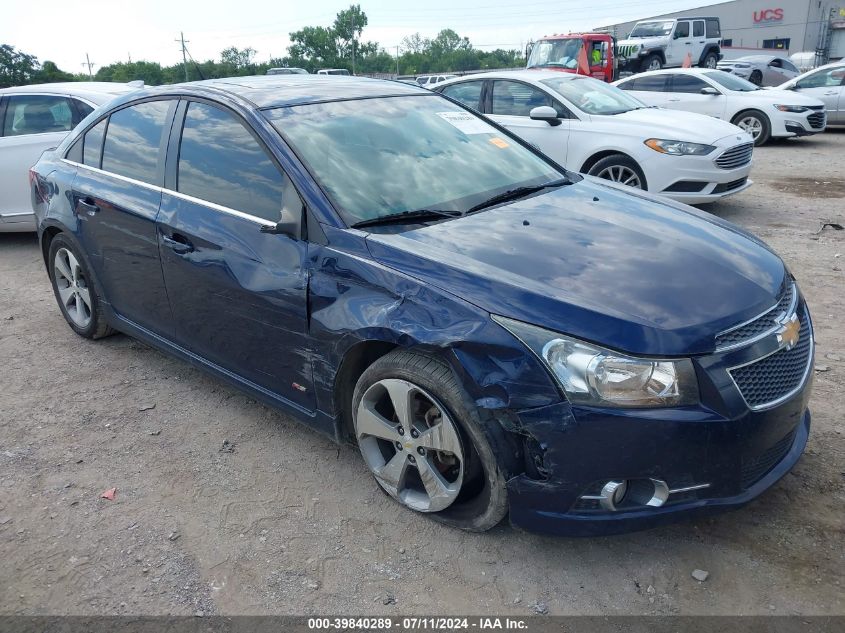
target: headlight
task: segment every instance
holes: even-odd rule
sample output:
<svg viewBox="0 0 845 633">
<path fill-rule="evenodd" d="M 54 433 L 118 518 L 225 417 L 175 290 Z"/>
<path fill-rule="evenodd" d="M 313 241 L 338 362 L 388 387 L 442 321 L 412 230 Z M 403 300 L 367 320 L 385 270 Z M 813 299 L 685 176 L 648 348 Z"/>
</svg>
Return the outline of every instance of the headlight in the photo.
<svg viewBox="0 0 845 633">
<path fill-rule="evenodd" d="M 794 105 L 775 105 L 774 107 L 778 110 L 783 112 L 800 113 L 806 112 L 809 108 L 804 106 Z"/>
<path fill-rule="evenodd" d="M 645 141 L 645 145 L 658 152 L 666 154 L 677 155 L 695 155 L 699 156 L 706 155 L 716 149 L 714 146 L 696 143 L 685 142 L 676 140 L 656 139 L 652 138 Z"/>
<path fill-rule="evenodd" d="M 539 357 L 553 374 L 571 402 L 609 407 L 664 407 L 696 404 L 699 399 L 697 383 L 691 359 L 649 359 L 632 357 L 528 324 L 503 317 L 494 315 L 493 319 L 512 333 Z"/>
</svg>

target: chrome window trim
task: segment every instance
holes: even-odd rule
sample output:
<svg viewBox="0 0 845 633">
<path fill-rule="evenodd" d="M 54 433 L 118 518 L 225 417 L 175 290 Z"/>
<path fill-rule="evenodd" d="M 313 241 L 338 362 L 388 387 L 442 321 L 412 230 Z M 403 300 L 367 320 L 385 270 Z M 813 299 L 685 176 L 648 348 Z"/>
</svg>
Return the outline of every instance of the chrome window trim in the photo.
<svg viewBox="0 0 845 633">
<path fill-rule="evenodd" d="M 775 400 L 755 406 L 749 404 L 735 380 L 732 372 L 737 369 L 755 364 L 783 350 L 785 346 L 781 345 L 773 351 L 753 360 L 727 368 L 727 372 L 733 384 L 743 401 L 749 409 L 756 412 L 773 408 L 785 402 L 801 391 L 806 385 L 814 363 L 815 352 L 812 320 L 808 311 L 805 305 L 805 316 L 808 323 L 810 342 L 810 349 L 806 366 L 802 377 L 798 384 L 794 389 Z"/>
<path fill-rule="evenodd" d="M 272 221 L 221 205 L 185 194 L 171 189 L 151 184 L 118 174 L 76 162 L 62 157 L 61 161 L 78 168 L 83 168 L 92 172 L 108 176 L 131 184 L 138 185 L 157 192 L 170 195 L 191 202 L 203 205 L 226 214 L 253 222 L 262 226 L 269 226 L 273 224 Z M 279 214 L 279 218 L 281 221 L 282 214 L 280 207 Z"/>
<path fill-rule="evenodd" d="M 742 347 L 749 346 L 773 334 L 779 329 L 779 325 L 774 326 L 756 336 L 739 342 L 724 346 L 716 347 L 715 352 L 720 353 L 730 351 Z M 777 302 L 775 305 L 756 316 L 744 322 L 716 334 L 716 339 L 748 325 L 762 318 L 770 313 L 777 307 Z M 796 283 L 792 280 L 790 289 L 792 293 L 792 298 L 790 303 L 786 310 L 776 316 L 779 317 L 795 313 L 798 306 L 798 291 Z"/>
</svg>

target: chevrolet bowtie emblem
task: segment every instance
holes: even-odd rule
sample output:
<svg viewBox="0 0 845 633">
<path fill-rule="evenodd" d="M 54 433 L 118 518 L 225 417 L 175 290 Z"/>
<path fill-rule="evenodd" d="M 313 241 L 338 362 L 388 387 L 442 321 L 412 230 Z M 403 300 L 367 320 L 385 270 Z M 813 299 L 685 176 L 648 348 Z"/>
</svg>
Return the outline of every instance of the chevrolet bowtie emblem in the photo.
<svg viewBox="0 0 845 633">
<path fill-rule="evenodd" d="M 791 350 L 798 342 L 800 338 L 800 322 L 796 314 L 793 315 L 781 323 L 781 328 L 777 334 L 778 344 L 787 350 Z"/>
</svg>

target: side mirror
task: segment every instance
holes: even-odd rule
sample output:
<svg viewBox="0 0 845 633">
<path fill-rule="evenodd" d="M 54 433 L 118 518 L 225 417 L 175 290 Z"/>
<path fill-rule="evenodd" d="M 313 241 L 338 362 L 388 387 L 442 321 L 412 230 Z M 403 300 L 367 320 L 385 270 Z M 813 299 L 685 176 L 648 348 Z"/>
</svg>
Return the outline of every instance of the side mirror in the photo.
<svg viewBox="0 0 845 633">
<path fill-rule="evenodd" d="M 704 95 L 716 96 L 720 95 L 720 93 L 716 88 L 709 86 L 708 86 L 701 89 L 700 93 Z"/>
<path fill-rule="evenodd" d="M 560 118 L 554 108 L 550 106 L 539 106 L 530 110 L 529 115 L 531 120 L 545 121 L 552 126 L 556 126 L 561 124 Z"/>
<path fill-rule="evenodd" d="M 298 241 L 301 237 L 302 213 L 300 218 L 295 218 L 293 213 L 288 212 L 286 208 L 282 213 L 282 219 L 275 224 L 264 225 L 260 227 L 260 232 L 264 233 L 280 235 L 285 235 Z"/>
</svg>

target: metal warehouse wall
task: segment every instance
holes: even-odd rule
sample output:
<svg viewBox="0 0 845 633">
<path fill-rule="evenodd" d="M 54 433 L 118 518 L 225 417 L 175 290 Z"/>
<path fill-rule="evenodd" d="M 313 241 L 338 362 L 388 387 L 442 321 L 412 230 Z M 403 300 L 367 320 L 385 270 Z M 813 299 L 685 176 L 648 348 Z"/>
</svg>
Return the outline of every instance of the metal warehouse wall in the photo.
<svg viewBox="0 0 845 633">
<path fill-rule="evenodd" d="M 790 39 L 789 48 L 760 51 L 787 55 L 801 51 L 812 51 L 816 49 L 823 29 L 827 22 L 832 8 L 845 8 L 845 0 L 732 0 L 728 2 L 705 5 L 693 9 L 654 16 L 644 16 L 640 19 L 656 19 L 686 16 L 714 16 L 720 18 L 723 39 L 731 41 L 731 47 L 723 50 L 727 59 L 750 53 L 749 49 L 763 49 L 763 40 Z M 631 21 L 600 28 L 610 30 L 620 39 L 625 38 L 637 21 Z"/>
</svg>

